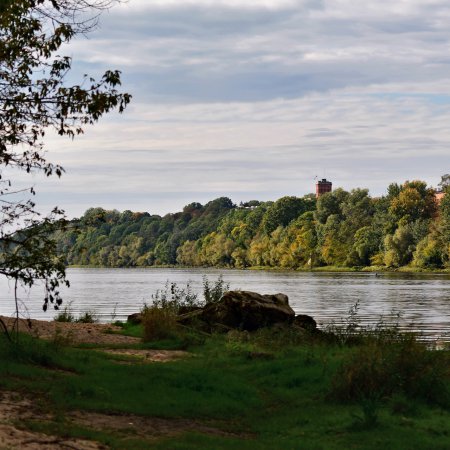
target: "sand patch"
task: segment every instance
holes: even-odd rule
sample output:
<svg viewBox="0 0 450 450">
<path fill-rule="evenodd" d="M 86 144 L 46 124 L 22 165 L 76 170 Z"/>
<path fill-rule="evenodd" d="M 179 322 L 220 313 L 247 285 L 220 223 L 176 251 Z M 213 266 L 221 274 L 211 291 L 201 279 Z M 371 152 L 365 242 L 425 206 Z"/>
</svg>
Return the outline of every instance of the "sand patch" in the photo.
<svg viewBox="0 0 450 450">
<path fill-rule="evenodd" d="M 122 439 L 133 438 L 139 438 L 143 440 L 155 440 L 162 437 L 171 437 L 187 432 L 195 432 L 226 437 L 244 439 L 252 439 L 253 435 L 246 433 L 232 433 L 213 426 L 207 425 L 199 421 L 188 419 L 169 419 L 139 416 L 130 414 L 108 414 L 83 411 L 68 412 L 65 418 L 69 423 L 93 430 L 113 433 Z M 20 449 L 31 450 L 47 450 L 66 449 L 89 450 L 102 450 L 109 448 L 100 443 L 83 439 L 75 439 L 62 437 L 21 429 L 20 424 L 23 420 L 41 422 L 52 422 L 55 418 L 43 411 L 31 400 L 25 399 L 16 393 L 8 392 L 0 392 L 0 450 Z"/>
<path fill-rule="evenodd" d="M 103 431 L 111 431 L 144 439 L 148 439 L 173 436 L 190 431 L 227 437 L 245 438 L 249 438 L 251 435 L 233 433 L 225 431 L 215 427 L 206 425 L 200 422 L 189 419 L 169 419 L 131 415 L 117 414 L 105 414 L 82 411 L 71 413 L 69 419 L 80 425 Z"/>
<path fill-rule="evenodd" d="M 173 361 L 191 356 L 193 355 L 185 351 L 177 350 L 164 350 L 142 349 L 101 349 L 101 351 L 109 354 L 121 356 L 130 357 L 129 362 L 136 362 L 136 361 L 145 363 L 156 362 L 168 362 Z"/>
<path fill-rule="evenodd" d="M 69 323 L 50 321 L 32 320 L 19 319 L 19 331 L 29 334 L 38 338 L 49 340 L 58 340 L 72 344 L 116 345 L 124 345 L 135 344 L 140 342 L 139 338 L 117 334 L 121 331 L 120 327 L 110 324 L 99 324 Z M 14 318 L 0 316 L 0 318 L 10 330 L 12 328 L 15 320 Z"/>
<path fill-rule="evenodd" d="M 0 450 L 13 449 L 37 450 L 75 449 L 80 450 L 94 450 L 105 449 L 106 447 L 97 442 L 80 439 L 61 438 L 61 437 L 21 429 L 14 424 L 19 423 L 24 420 L 49 420 L 52 418 L 47 414 L 40 412 L 30 400 L 22 398 L 17 394 L 9 392 L 0 392 Z"/>
</svg>

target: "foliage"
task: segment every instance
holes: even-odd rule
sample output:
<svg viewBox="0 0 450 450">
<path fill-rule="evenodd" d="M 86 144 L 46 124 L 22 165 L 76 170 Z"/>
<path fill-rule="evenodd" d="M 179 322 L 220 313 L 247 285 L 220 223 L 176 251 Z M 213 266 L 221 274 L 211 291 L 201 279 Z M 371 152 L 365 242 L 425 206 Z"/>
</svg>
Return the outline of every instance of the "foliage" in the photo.
<svg viewBox="0 0 450 450">
<path fill-rule="evenodd" d="M 427 350 L 426 345 L 418 341 L 414 335 L 391 333 L 380 331 L 364 338 L 363 343 L 357 347 L 343 364 L 334 377 L 332 393 L 340 399 L 348 401 L 366 401 L 379 402 L 395 394 L 400 393 L 412 398 L 416 398 L 446 407 L 450 407 L 450 396 L 449 383 L 450 377 L 448 355 L 439 352 Z"/>
<path fill-rule="evenodd" d="M 190 203 L 181 212 L 160 217 L 144 213 L 106 211 L 99 208 L 89 209 L 77 223 L 80 232 L 66 231 L 57 234 L 58 248 L 69 264 L 109 266 L 146 266 L 165 264 L 179 264 L 189 266 L 210 266 L 244 268 L 249 267 L 277 267 L 291 269 L 310 269 L 326 265 L 340 267 L 386 266 L 394 269 L 410 265 L 422 268 L 441 269 L 449 266 L 450 242 L 450 196 L 446 194 L 438 206 L 435 200 L 434 190 L 421 181 L 407 181 L 403 185 L 391 184 L 384 197 L 372 198 L 366 189 L 355 189 L 349 192 L 339 189 L 323 195 L 316 201 L 308 195 L 302 198 L 284 197 L 275 202 L 249 202 L 238 207 L 226 198 L 220 198 L 206 204 Z"/>
<path fill-rule="evenodd" d="M 271 205 L 266 211 L 262 225 L 265 232 L 269 234 L 276 230 L 280 226 L 285 227 L 292 221 L 308 210 L 312 209 L 315 204 L 307 199 L 303 199 L 291 196 L 287 196 L 281 198 Z"/>
<path fill-rule="evenodd" d="M 54 321 L 58 322 L 81 323 L 97 323 L 98 319 L 96 313 L 93 311 L 86 311 L 80 314 L 78 318 L 76 318 L 72 311 L 71 306 L 72 302 L 69 302 L 69 304 L 64 306 L 64 308 L 58 312 L 54 318 Z"/>
<path fill-rule="evenodd" d="M 47 292 L 44 301 L 44 311 L 51 302 L 57 310 L 61 302 L 58 289 L 61 282 L 66 284 L 64 260 L 57 255 L 57 248 L 52 235 L 58 229 L 64 229 L 66 223 L 61 209 L 55 207 L 49 215 L 41 217 L 32 198 L 35 193 L 33 188 L 24 189 L 16 187 L 14 175 L 18 171 L 60 176 L 65 171 L 62 167 L 47 160 L 44 150 L 44 138 L 49 131 L 71 138 L 83 133 L 85 125 L 96 123 L 102 115 L 116 108 L 122 112 L 130 100 L 130 95 L 117 92 L 120 84 L 120 71 L 108 71 L 97 81 L 87 76 L 78 84 L 69 85 L 67 81 L 72 62 L 70 57 L 60 55 L 60 50 L 78 34 L 87 32 L 95 26 L 99 12 L 113 2 L 106 0 L 85 0 L 78 2 L 71 0 L 16 0 L 2 2 L 0 10 L 0 232 L 0 273 L 26 286 L 31 286 L 38 281 L 43 281 Z"/>
<path fill-rule="evenodd" d="M 98 321 L 98 319 L 96 313 L 93 311 L 85 311 L 84 313 L 80 314 L 80 315 L 76 320 L 77 323 L 97 323 Z"/>
<path fill-rule="evenodd" d="M 145 305 L 141 311 L 143 327 L 144 331 L 143 336 L 144 341 L 153 341 L 159 339 L 171 338 L 180 333 L 177 324 L 177 316 L 193 309 L 201 307 L 206 304 L 219 301 L 225 291 L 229 290 L 229 283 L 225 282 L 222 275 L 218 276 L 217 280 L 211 282 L 206 275 L 203 278 L 203 300 L 199 299 L 197 294 L 193 292 L 190 282 L 187 283 L 185 288 L 179 287 L 177 283 L 167 280 L 163 289 L 159 289 L 151 297 L 152 301 L 151 305 Z"/>
<path fill-rule="evenodd" d="M 155 294 L 151 294 L 153 308 L 169 310 L 176 314 L 181 307 L 190 307 L 198 305 L 198 295 L 193 292 L 189 281 L 188 283 L 187 281 L 186 288 L 181 288 L 174 282 L 167 280 L 163 289 L 157 290 Z M 144 312 L 148 307 L 144 305 Z"/>
<path fill-rule="evenodd" d="M 215 303 L 219 301 L 222 297 L 225 292 L 229 290 L 230 284 L 224 281 L 222 273 L 220 274 L 217 280 L 213 283 L 210 282 L 206 275 L 203 276 L 203 293 L 204 299 L 206 304 L 211 303 Z"/>
<path fill-rule="evenodd" d="M 63 323 L 71 322 L 69 323 L 75 322 L 75 317 L 71 310 L 71 305 L 70 302 L 67 306 L 66 304 L 63 309 L 57 313 L 55 317 L 54 316 L 54 321 L 59 322 L 65 322 Z"/>
<path fill-rule="evenodd" d="M 177 314 L 167 303 L 163 306 L 152 305 L 150 306 L 145 306 L 142 311 L 143 339 L 145 342 L 174 337 L 177 330 Z"/>
</svg>

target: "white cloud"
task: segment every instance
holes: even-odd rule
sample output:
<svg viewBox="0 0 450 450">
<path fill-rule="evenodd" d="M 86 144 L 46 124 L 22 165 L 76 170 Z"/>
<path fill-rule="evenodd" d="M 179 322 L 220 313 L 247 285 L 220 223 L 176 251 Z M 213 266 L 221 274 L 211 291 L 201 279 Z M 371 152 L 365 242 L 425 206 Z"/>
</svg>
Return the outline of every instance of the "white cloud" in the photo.
<svg viewBox="0 0 450 450">
<path fill-rule="evenodd" d="M 298 0 L 152 0 L 151 2 L 148 0 L 129 0 L 128 2 L 120 4 L 123 9 L 141 10 L 143 9 L 166 8 L 189 7 L 195 6 L 208 7 L 208 8 L 223 7 L 241 9 L 247 8 L 258 9 L 264 8 L 273 9 L 278 9 L 288 7 L 292 7 L 304 3 Z"/>
<path fill-rule="evenodd" d="M 335 0 L 311 1 L 177 0 L 131 1 L 103 15 L 102 28 L 88 40 L 77 40 L 66 49 L 73 54 L 75 73 L 95 73 L 111 67 L 123 69 L 124 89 L 134 94 L 133 103 L 123 116 L 114 115 L 102 121 L 73 143 L 54 137 L 48 139 L 50 155 L 66 167 L 69 173 L 60 181 L 46 180 L 41 186 L 45 202 L 57 198 L 69 202 L 73 215 L 90 206 L 134 205 L 138 209 L 155 209 L 148 204 L 157 205 L 161 212 L 173 211 L 192 201 L 203 201 L 222 195 L 232 195 L 235 201 L 253 198 L 272 199 L 289 194 L 301 195 L 312 190 L 314 175 L 326 175 L 345 188 L 368 187 L 379 196 L 390 181 L 419 178 L 436 185 L 441 173 L 449 172 L 450 138 L 450 5 L 442 0 L 365 1 Z"/>
</svg>

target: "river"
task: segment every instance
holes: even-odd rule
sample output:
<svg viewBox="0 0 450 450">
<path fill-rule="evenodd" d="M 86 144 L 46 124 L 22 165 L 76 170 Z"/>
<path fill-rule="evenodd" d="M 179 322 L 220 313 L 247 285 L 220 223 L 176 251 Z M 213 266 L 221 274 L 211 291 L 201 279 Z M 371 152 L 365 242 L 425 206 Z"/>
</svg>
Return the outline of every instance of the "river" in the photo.
<svg viewBox="0 0 450 450">
<path fill-rule="evenodd" d="M 428 338 L 450 341 L 450 275 L 391 273 L 319 273 L 209 269 L 163 269 L 159 268 L 137 269 L 114 269 L 70 268 L 67 272 L 72 287 L 62 289 L 64 305 L 70 305 L 71 310 L 76 316 L 85 311 L 94 311 L 101 322 L 125 319 L 127 315 L 138 311 L 145 302 L 151 303 L 151 295 L 163 287 L 167 279 L 184 288 L 189 281 L 194 292 L 202 293 L 202 276 L 206 275 L 213 282 L 221 273 L 232 289 L 250 290 L 261 293 L 282 293 L 287 294 L 291 305 L 296 312 L 313 316 L 321 327 L 343 320 L 352 306 L 358 303 L 358 317 L 362 324 L 374 324 L 382 317 L 385 322 L 399 321 L 401 328 L 421 332 Z M 22 316 L 51 320 L 56 313 L 51 308 L 45 314 L 42 310 L 43 287 L 35 287 L 30 292 L 21 291 L 19 295 Z M 13 285 L 0 278 L 0 315 L 12 315 L 14 311 Z"/>
</svg>

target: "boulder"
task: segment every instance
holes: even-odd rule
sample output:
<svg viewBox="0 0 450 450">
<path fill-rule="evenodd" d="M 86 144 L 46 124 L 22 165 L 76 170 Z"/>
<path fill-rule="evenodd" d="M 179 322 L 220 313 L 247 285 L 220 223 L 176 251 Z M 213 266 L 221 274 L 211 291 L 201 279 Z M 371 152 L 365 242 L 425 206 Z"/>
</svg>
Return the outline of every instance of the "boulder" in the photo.
<svg viewBox="0 0 450 450">
<path fill-rule="evenodd" d="M 180 306 L 178 310 L 178 315 L 181 316 L 186 314 L 191 313 L 195 311 L 201 310 L 203 308 L 200 306 L 186 306 L 182 305 L 184 306 Z"/>
<path fill-rule="evenodd" d="M 283 294 L 265 295 L 247 291 L 230 291 L 225 293 L 219 302 L 207 304 L 202 310 L 194 313 L 197 319 L 199 319 L 210 326 L 222 325 L 225 329 L 236 329 L 252 331 L 279 323 L 290 323 L 294 320 L 295 314 L 293 310 L 289 305 L 287 296 Z"/>
<path fill-rule="evenodd" d="M 315 320 L 311 316 L 307 315 L 296 315 L 294 319 L 293 324 L 294 326 L 305 329 L 309 331 L 313 331 L 317 330 L 317 324 Z"/>
<path fill-rule="evenodd" d="M 138 325 L 138 324 L 142 323 L 143 317 L 142 318 L 142 313 L 136 313 L 129 315 L 127 318 L 127 322 L 128 322 L 134 325 Z"/>
</svg>

